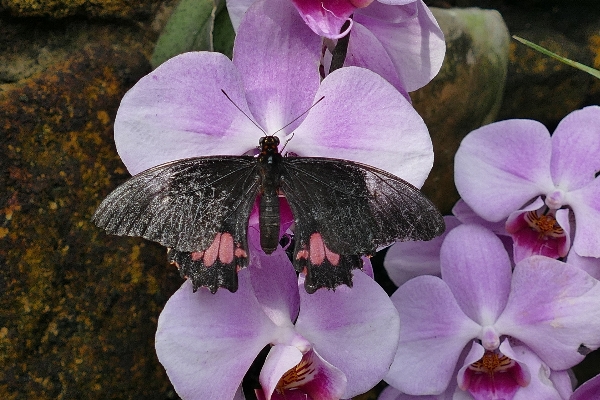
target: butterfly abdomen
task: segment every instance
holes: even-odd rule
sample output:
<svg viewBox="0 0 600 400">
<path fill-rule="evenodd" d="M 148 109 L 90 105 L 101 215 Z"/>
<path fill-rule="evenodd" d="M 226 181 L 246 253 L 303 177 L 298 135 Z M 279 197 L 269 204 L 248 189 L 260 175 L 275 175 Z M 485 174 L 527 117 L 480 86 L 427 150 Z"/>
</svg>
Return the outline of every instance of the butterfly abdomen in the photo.
<svg viewBox="0 0 600 400">
<path fill-rule="evenodd" d="M 280 166 L 282 157 L 277 151 L 270 154 L 262 155 L 259 158 L 261 181 L 259 210 L 260 241 L 262 250 L 267 254 L 271 254 L 276 250 L 279 243 L 280 225 L 280 221 L 279 200 L 278 195 L 281 178 Z"/>
</svg>

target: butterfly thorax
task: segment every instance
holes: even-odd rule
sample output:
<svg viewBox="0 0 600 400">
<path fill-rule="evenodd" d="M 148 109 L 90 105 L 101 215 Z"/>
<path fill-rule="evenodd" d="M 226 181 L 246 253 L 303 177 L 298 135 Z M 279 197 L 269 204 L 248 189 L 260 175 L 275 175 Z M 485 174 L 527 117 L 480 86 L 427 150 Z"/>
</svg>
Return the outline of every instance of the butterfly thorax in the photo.
<svg viewBox="0 0 600 400">
<path fill-rule="evenodd" d="M 260 187 L 259 218 L 260 236 L 261 248 L 265 253 L 270 254 L 275 251 L 279 242 L 280 224 L 279 201 L 278 195 L 281 179 L 281 167 L 282 155 L 279 153 L 278 146 L 280 142 L 278 137 L 274 136 L 265 136 L 260 139 L 261 152 L 258 156 L 261 182 Z"/>
</svg>

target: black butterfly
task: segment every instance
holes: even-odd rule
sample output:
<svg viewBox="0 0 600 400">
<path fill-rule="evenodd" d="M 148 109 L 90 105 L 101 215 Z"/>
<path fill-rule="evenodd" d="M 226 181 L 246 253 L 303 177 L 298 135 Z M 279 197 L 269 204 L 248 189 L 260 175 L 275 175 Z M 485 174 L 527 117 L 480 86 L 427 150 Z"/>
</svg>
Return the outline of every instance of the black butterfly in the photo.
<svg viewBox="0 0 600 400">
<path fill-rule="evenodd" d="M 279 194 L 284 193 L 295 219 L 293 262 L 297 271 L 306 271 L 305 289 L 311 293 L 322 287 L 333 288 L 341 284 L 352 285 L 352 269 L 362 267 L 361 255 L 372 255 L 378 248 L 399 240 L 430 240 L 444 231 L 444 221 L 438 210 L 418 189 L 398 177 L 370 166 L 340 159 L 297 157 L 283 157 L 278 150 L 279 140 L 275 135 L 260 138 L 261 153 L 257 156 L 209 156 L 174 161 L 151 168 L 133 177 L 113 191 L 100 205 L 93 217 L 97 225 L 111 234 L 143 237 L 169 247 L 169 260 L 178 266 L 182 275 L 191 279 L 195 290 L 200 286 L 206 286 L 214 293 L 221 286 L 233 292 L 237 290 L 237 270 L 248 265 L 248 248 L 247 233 L 249 216 L 256 198 L 260 196 L 259 220 L 261 247 L 269 255 L 277 248 L 280 233 Z"/>
</svg>

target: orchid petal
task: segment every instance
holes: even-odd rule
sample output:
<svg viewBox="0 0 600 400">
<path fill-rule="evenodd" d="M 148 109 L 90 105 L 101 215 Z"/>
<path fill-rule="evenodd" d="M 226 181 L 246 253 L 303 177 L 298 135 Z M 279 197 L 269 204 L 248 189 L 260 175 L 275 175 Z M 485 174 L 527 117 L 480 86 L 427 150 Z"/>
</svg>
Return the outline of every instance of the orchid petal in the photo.
<svg viewBox="0 0 600 400">
<path fill-rule="evenodd" d="M 370 31 L 382 44 L 394 65 L 401 82 L 409 92 L 419 89 L 431 81 L 438 73 L 443 63 L 446 46 L 443 33 L 434 16 L 422 0 L 418 0 L 409 4 L 389 5 L 373 2 L 370 6 L 356 11 L 354 18 L 356 22 L 361 24 Z"/>
<path fill-rule="evenodd" d="M 395 4 L 397 7 L 390 7 L 390 5 L 382 1 L 374 2 L 368 7 L 355 11 L 354 19 L 359 18 L 360 21 L 368 18 L 380 22 L 392 24 L 398 24 L 406 23 L 416 18 L 418 14 L 418 9 L 417 0 L 405 1 L 404 4 Z"/>
<path fill-rule="evenodd" d="M 351 32 L 344 66 L 354 66 L 367 68 L 383 77 L 389 82 L 409 101 L 411 101 L 410 97 L 390 57 L 378 39 L 372 32 L 359 23 L 355 23 Z"/>
<path fill-rule="evenodd" d="M 307 393 L 310 399 L 335 400 L 342 398 L 347 386 L 347 379 L 344 373 L 340 370 L 322 358 L 316 351 L 312 350 L 304 356 L 308 358 L 311 366 L 315 371 L 314 378 L 303 384 L 301 390 Z"/>
<path fill-rule="evenodd" d="M 550 174 L 551 140 L 547 130 L 540 122 L 529 120 L 507 120 L 490 124 L 474 130 L 464 138 L 455 156 L 455 184 L 462 198 L 480 216 L 490 221 L 499 221 L 505 218 L 512 212 L 520 208 L 529 200 L 554 189 Z"/>
<path fill-rule="evenodd" d="M 578 255 L 575 251 L 571 250 L 568 255 L 566 262 L 571 265 L 581 269 L 585 271 L 589 274 L 596 279 L 600 280 L 600 258 L 592 257 L 583 257 Z"/>
<path fill-rule="evenodd" d="M 393 304 L 383 290 L 375 281 L 359 270 L 354 270 L 353 275 L 353 287 L 339 286 L 334 291 L 322 289 L 313 294 L 306 293 L 304 289 L 300 289 L 301 306 L 295 329 L 314 345 L 314 350 L 326 360 L 344 373 L 348 382 L 344 398 L 348 398 L 367 391 L 382 379 L 393 359 L 393 355 L 398 342 L 399 323 L 398 314 Z M 303 286 L 303 275 L 298 285 Z"/>
<path fill-rule="evenodd" d="M 500 239 L 492 232 L 478 225 L 461 225 L 449 232 L 441 248 L 440 259 L 442 277 L 454 295 L 458 303 L 467 316 L 483 326 L 492 325 L 504 309 L 510 291 L 511 273 L 511 266 L 509 257 Z"/>
<path fill-rule="evenodd" d="M 445 216 L 444 218 L 446 229 L 443 234 L 429 241 L 415 241 L 397 242 L 390 247 L 385 256 L 384 263 L 384 267 L 389 277 L 396 286 L 400 286 L 409 280 L 417 276 L 424 275 L 429 275 L 440 276 L 441 272 L 440 267 L 440 250 L 442 243 L 448 232 L 460 224 L 457 218 L 450 216 Z"/>
<path fill-rule="evenodd" d="M 598 375 L 584 383 L 574 391 L 573 395 L 570 400 L 587 400 L 600 398 L 600 375 Z"/>
<path fill-rule="evenodd" d="M 433 153 L 431 141 L 427 128 L 422 119 L 405 98 L 387 81 L 371 71 L 356 67 L 345 67 L 335 71 L 324 79 L 315 97 L 315 101 L 324 98 L 309 113 L 288 144 L 289 151 L 302 155 L 336 157 L 364 163 L 384 170 L 396 175 L 418 187 L 422 185 L 432 166 L 433 160 Z M 398 143 L 398 146 L 390 146 L 390 143 Z"/>
<path fill-rule="evenodd" d="M 284 250 L 279 246 L 272 254 L 268 255 L 259 249 L 250 252 L 251 260 L 249 267 L 252 286 L 256 296 L 264 311 L 275 324 L 279 326 L 286 326 L 291 325 L 298 315 L 300 303 L 297 285 L 297 277 L 293 266 Z M 258 236 L 258 232 L 249 229 L 249 236 L 255 235 Z"/>
<path fill-rule="evenodd" d="M 557 187 L 565 191 L 576 190 L 588 184 L 595 179 L 595 175 L 600 169 L 600 114 L 600 106 L 591 106 L 569 113 L 558 125 L 552 136 L 552 154 L 551 167 L 553 180 Z"/>
<path fill-rule="evenodd" d="M 513 400 L 528 400 L 536 398 L 540 398 L 546 400 L 562 400 L 566 398 L 561 396 L 551 379 L 552 371 L 540 360 L 538 356 L 527 347 L 521 345 L 515 346 L 509 349 L 510 345 L 507 341 L 502 347 L 502 352 L 512 359 L 519 362 L 520 365 L 527 369 L 531 379 L 528 380 L 528 384 L 520 388 L 515 395 Z"/>
<path fill-rule="evenodd" d="M 482 218 L 472 210 L 464 200 L 459 199 L 452 209 L 452 214 L 463 224 L 473 224 L 480 225 L 490 230 L 498 235 L 508 235 L 505 228 L 505 221 L 491 222 Z M 538 208 L 542 206 L 544 202 L 539 198 L 540 206 Z"/>
<path fill-rule="evenodd" d="M 378 0 L 378 2 L 383 4 L 390 5 L 406 5 L 414 3 L 415 3 L 419 0 Z"/>
<path fill-rule="evenodd" d="M 391 297 L 398 310 L 402 323 L 400 329 L 400 341 L 396 355 L 385 381 L 407 394 L 420 395 L 430 395 L 439 394 L 445 390 L 454 375 L 456 364 L 465 344 L 478 335 L 481 327 L 466 316 L 460 308 L 448 286 L 441 279 L 431 276 L 420 276 L 409 281 L 398 289 Z"/>
<path fill-rule="evenodd" d="M 296 366 L 302 359 L 303 355 L 295 346 L 279 345 L 275 345 L 270 349 L 262 369 L 259 376 L 259 381 L 265 394 L 266 400 L 270 400 L 273 393 L 277 387 L 277 385 L 285 373 Z"/>
<path fill-rule="evenodd" d="M 471 342 L 471 347 L 464 361 L 462 366 L 459 370 L 457 375 L 457 379 L 458 385 L 461 390 L 466 390 L 470 383 L 467 376 L 465 374 L 466 371 L 471 364 L 481 359 L 484 355 L 486 350 L 477 341 Z"/>
<path fill-rule="evenodd" d="M 310 108 L 312 100 L 320 82 L 318 67 L 321 51 L 321 42 L 319 37 L 314 35 L 305 25 L 289 1 L 271 0 L 258 0 L 247 11 L 238 30 L 234 48 L 233 62 L 240 72 L 242 78 L 249 107 L 258 124 L 271 134 L 282 128 Z M 288 126 L 287 131 L 291 132 L 300 122 Z"/>
<path fill-rule="evenodd" d="M 208 52 L 185 53 L 168 60 L 138 82 L 123 98 L 115 120 L 115 141 L 119 155 L 129 171 L 133 175 L 154 166 L 170 161 L 191 157 L 220 154 L 242 154 L 255 147 L 262 133 L 223 95 L 222 90 L 243 110 L 249 113 L 243 90 L 242 82 L 234 66 L 228 58 L 221 54 Z M 247 132 L 257 132 L 253 136 Z"/>
<path fill-rule="evenodd" d="M 434 395 L 420 396 L 416 396 L 405 394 L 401 392 L 397 389 L 391 386 L 387 386 L 381 393 L 376 400 L 446 400 L 446 395 Z M 448 400 L 452 400 L 449 397 Z"/>
<path fill-rule="evenodd" d="M 320 1 L 312 0 L 291 0 L 304 21 L 312 31 L 318 35 L 332 39 L 337 39 L 346 35 L 349 28 L 342 32 L 341 31 L 343 25 L 348 19 L 351 23 L 350 17 L 357 7 L 352 2 L 347 0 L 336 1 L 334 0 L 324 0 Z"/>
<path fill-rule="evenodd" d="M 558 224 L 563 230 L 565 235 L 563 239 L 559 245 L 559 253 L 560 257 L 565 257 L 569 252 L 571 245 L 571 236 L 572 238 L 570 217 L 571 211 L 564 208 L 556 210 L 555 214 L 555 218 Z"/>
<path fill-rule="evenodd" d="M 273 393 L 271 400 L 314 400 L 309 398 L 307 394 L 306 394 L 301 391 L 296 390 L 294 391 L 287 391 L 280 395 L 278 392 Z M 262 392 L 263 391 L 257 391 L 257 400 L 266 400 L 266 398 Z M 259 392 L 263 395 L 259 395 L 258 393 Z"/>
<path fill-rule="evenodd" d="M 527 356 L 532 356 L 538 359 L 533 352 L 525 346 L 520 345 L 513 347 L 509 339 L 505 338 L 499 347 L 500 352 L 519 364 L 521 373 L 516 376 L 516 381 L 520 386 L 524 387 L 531 383 L 532 377 L 527 363 L 526 365 Z"/>
<path fill-rule="evenodd" d="M 514 268 L 511 292 L 505 309 L 495 325 L 497 330 L 520 340 L 530 348 L 552 369 L 561 370 L 569 368 L 581 361 L 584 357 L 577 351 L 582 344 L 591 350 L 600 347 L 600 286 L 597 281 L 582 270 L 559 261 L 541 256 L 533 256 L 519 262 Z"/>
<path fill-rule="evenodd" d="M 186 281 L 182 286 L 168 301 L 159 317 L 156 338 L 156 352 L 178 394 L 184 398 L 229 399 L 233 398 L 244 375 L 261 349 L 271 341 L 277 328 L 263 312 L 252 291 L 247 270 L 241 270 L 239 274 L 239 287 L 237 292 L 219 291 L 213 294 L 203 287 L 193 294 L 191 281 Z"/>
<path fill-rule="evenodd" d="M 570 399 L 573 392 L 573 387 L 572 374 L 571 370 L 560 370 L 562 371 L 551 370 L 550 377 L 550 381 L 553 383 L 554 387 L 559 394 L 561 399 Z"/>
<path fill-rule="evenodd" d="M 575 235 L 573 242 L 573 248 L 580 256 L 589 257 L 600 257 L 600 231 L 598 228 L 600 225 L 600 179 L 597 178 L 590 184 L 578 190 L 569 193 L 568 196 L 569 205 L 573 210 L 576 222 Z"/>
</svg>

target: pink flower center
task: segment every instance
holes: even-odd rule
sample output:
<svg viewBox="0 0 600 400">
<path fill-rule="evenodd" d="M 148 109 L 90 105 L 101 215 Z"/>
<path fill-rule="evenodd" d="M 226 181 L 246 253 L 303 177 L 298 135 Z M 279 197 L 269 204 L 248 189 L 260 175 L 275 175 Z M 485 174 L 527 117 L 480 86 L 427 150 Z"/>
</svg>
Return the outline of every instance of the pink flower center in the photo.
<svg viewBox="0 0 600 400">
<path fill-rule="evenodd" d="M 486 351 L 482 358 L 474 363 L 470 364 L 468 368 L 475 373 L 486 374 L 491 378 L 495 373 L 505 372 L 514 365 L 514 361 L 508 357 L 504 355 L 490 351 Z"/>
<path fill-rule="evenodd" d="M 279 393 L 283 394 L 285 390 L 297 388 L 305 384 L 313 379 L 316 373 L 316 369 L 313 365 L 311 356 L 307 356 L 308 352 L 297 365 L 289 370 L 282 376 L 277 385 L 276 389 Z"/>
<path fill-rule="evenodd" d="M 564 237 L 565 233 L 562 227 L 558 223 L 553 215 L 547 214 L 538 215 L 536 211 L 529 211 L 524 217 L 527 222 L 531 228 L 539 233 L 539 239 L 552 238 L 557 238 Z"/>
<path fill-rule="evenodd" d="M 501 399 L 512 400 L 515 394 L 520 388 L 528 385 L 529 381 L 519 363 L 497 351 L 492 351 L 486 350 L 482 358 L 468 366 L 464 373 L 463 381 L 460 385 L 461 389 L 468 391 L 477 400 Z"/>
</svg>

